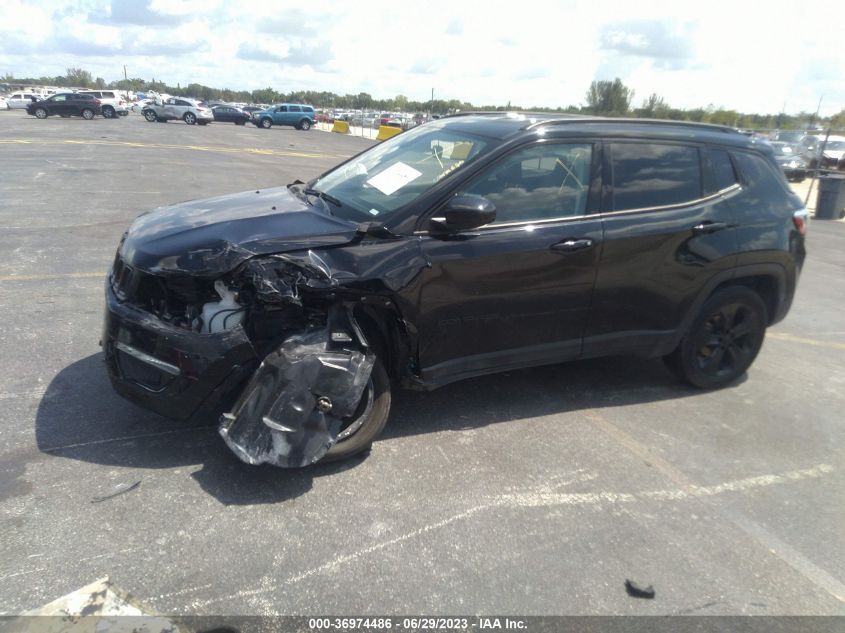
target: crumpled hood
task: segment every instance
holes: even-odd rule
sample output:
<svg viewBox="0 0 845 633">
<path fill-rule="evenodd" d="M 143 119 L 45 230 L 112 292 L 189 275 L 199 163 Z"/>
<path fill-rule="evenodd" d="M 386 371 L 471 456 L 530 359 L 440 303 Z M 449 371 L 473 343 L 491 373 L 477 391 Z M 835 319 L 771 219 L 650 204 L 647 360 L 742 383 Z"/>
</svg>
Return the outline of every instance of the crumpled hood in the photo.
<svg viewBox="0 0 845 633">
<path fill-rule="evenodd" d="M 284 187 L 259 190 L 182 203 L 157 209 L 139 216 L 130 227 L 120 249 L 121 256 L 127 264 L 154 273 L 185 273 L 198 276 L 217 276 L 230 271 L 249 258 L 259 255 L 348 243 L 356 236 L 357 224 L 335 217 L 295 197 Z"/>
</svg>

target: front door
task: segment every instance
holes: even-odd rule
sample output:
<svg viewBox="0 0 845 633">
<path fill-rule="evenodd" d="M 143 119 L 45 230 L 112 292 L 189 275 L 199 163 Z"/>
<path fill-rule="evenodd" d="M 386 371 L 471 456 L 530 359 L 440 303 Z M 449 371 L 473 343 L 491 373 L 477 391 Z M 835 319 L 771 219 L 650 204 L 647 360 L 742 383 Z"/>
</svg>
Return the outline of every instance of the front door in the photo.
<svg viewBox="0 0 845 633">
<path fill-rule="evenodd" d="M 578 356 L 590 303 L 600 249 L 601 223 L 596 213 L 598 202 L 597 146 L 587 140 L 574 143 L 538 143 L 513 151 L 477 176 L 455 193 L 484 196 L 497 207 L 497 219 L 486 227 L 446 237 L 424 236 L 422 246 L 431 263 L 420 280 L 419 357 L 424 380 L 437 385 L 463 376 L 496 371 L 506 368 L 568 359 Z"/>
</svg>

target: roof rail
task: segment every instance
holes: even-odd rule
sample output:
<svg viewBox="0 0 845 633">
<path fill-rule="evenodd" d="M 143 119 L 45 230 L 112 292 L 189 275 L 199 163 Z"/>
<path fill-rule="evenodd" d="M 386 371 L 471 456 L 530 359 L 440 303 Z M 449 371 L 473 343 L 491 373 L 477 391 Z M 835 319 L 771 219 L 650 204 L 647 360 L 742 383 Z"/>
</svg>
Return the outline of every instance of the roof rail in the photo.
<svg viewBox="0 0 845 633">
<path fill-rule="evenodd" d="M 467 111 L 446 115 L 440 119 L 467 116 L 500 116 L 521 117 L 545 117 L 528 125 L 527 130 L 547 125 L 592 122 L 654 125 L 663 125 L 716 131 L 724 133 L 739 134 L 734 128 L 722 125 L 696 122 L 663 119 L 608 117 L 572 113 L 563 114 L 543 112 L 517 111 Z"/>
<path fill-rule="evenodd" d="M 529 129 L 552 124 L 558 124 L 571 123 L 576 121 L 581 123 L 586 122 L 618 123 L 629 124 L 662 125 L 700 129 L 722 132 L 722 133 L 739 134 L 734 128 L 722 125 L 687 121 L 640 118 L 622 118 L 610 117 L 582 116 L 578 118 L 557 118 L 538 121 L 528 126 Z"/>
<path fill-rule="evenodd" d="M 510 111 L 464 111 L 446 115 L 439 118 L 448 118 L 466 116 L 507 116 L 515 118 L 518 117 L 545 117 L 556 116 L 562 119 L 566 117 L 579 118 L 585 118 L 585 115 L 577 114 L 566 114 L 542 112 L 520 111 L 508 110 Z"/>
</svg>

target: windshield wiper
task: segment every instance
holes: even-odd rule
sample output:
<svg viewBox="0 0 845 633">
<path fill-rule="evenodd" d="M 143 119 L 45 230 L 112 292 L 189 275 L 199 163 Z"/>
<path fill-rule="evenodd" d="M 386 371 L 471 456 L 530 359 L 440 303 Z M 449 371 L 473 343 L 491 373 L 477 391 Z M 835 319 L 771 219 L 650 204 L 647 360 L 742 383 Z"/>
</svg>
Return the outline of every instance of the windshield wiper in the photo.
<svg viewBox="0 0 845 633">
<path fill-rule="evenodd" d="M 316 196 L 325 201 L 328 202 L 337 207 L 344 206 L 341 202 L 332 196 L 324 192 L 318 190 L 307 188 L 303 188 L 303 193 L 307 195 L 312 195 Z"/>
<path fill-rule="evenodd" d="M 329 207 L 327 202 L 337 207 L 344 206 L 341 202 L 332 196 L 324 192 L 315 189 L 309 188 L 307 184 L 299 180 L 297 180 L 287 185 L 288 189 L 293 191 L 299 197 L 311 204 L 307 196 L 317 196 L 323 203 L 323 205 L 330 215 L 334 215 Z"/>
</svg>

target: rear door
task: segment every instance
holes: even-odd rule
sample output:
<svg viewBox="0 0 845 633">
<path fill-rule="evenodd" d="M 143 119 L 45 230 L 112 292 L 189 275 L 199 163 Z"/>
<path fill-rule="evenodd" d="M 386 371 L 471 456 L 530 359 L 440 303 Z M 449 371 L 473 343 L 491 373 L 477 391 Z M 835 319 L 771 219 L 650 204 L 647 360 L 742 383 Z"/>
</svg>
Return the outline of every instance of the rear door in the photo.
<svg viewBox="0 0 845 633">
<path fill-rule="evenodd" d="M 297 126 L 302 117 L 302 110 L 300 106 L 294 105 L 290 105 L 288 108 L 288 115 L 285 120 L 285 123 L 288 125 Z"/>
<path fill-rule="evenodd" d="M 666 141 L 636 141 L 618 140 L 604 143 L 604 168 L 606 183 L 602 198 L 603 248 L 597 275 L 592 312 L 585 335 L 584 354 L 588 356 L 616 353 L 633 353 L 649 355 L 669 352 L 662 348 L 675 340 L 675 334 L 702 287 L 715 275 L 735 265 L 737 248 L 736 228 L 729 200 L 738 193 L 736 174 L 727 156 L 710 156 L 705 147 L 697 144 Z M 712 162 L 721 158 L 718 171 L 713 169 Z"/>
</svg>

